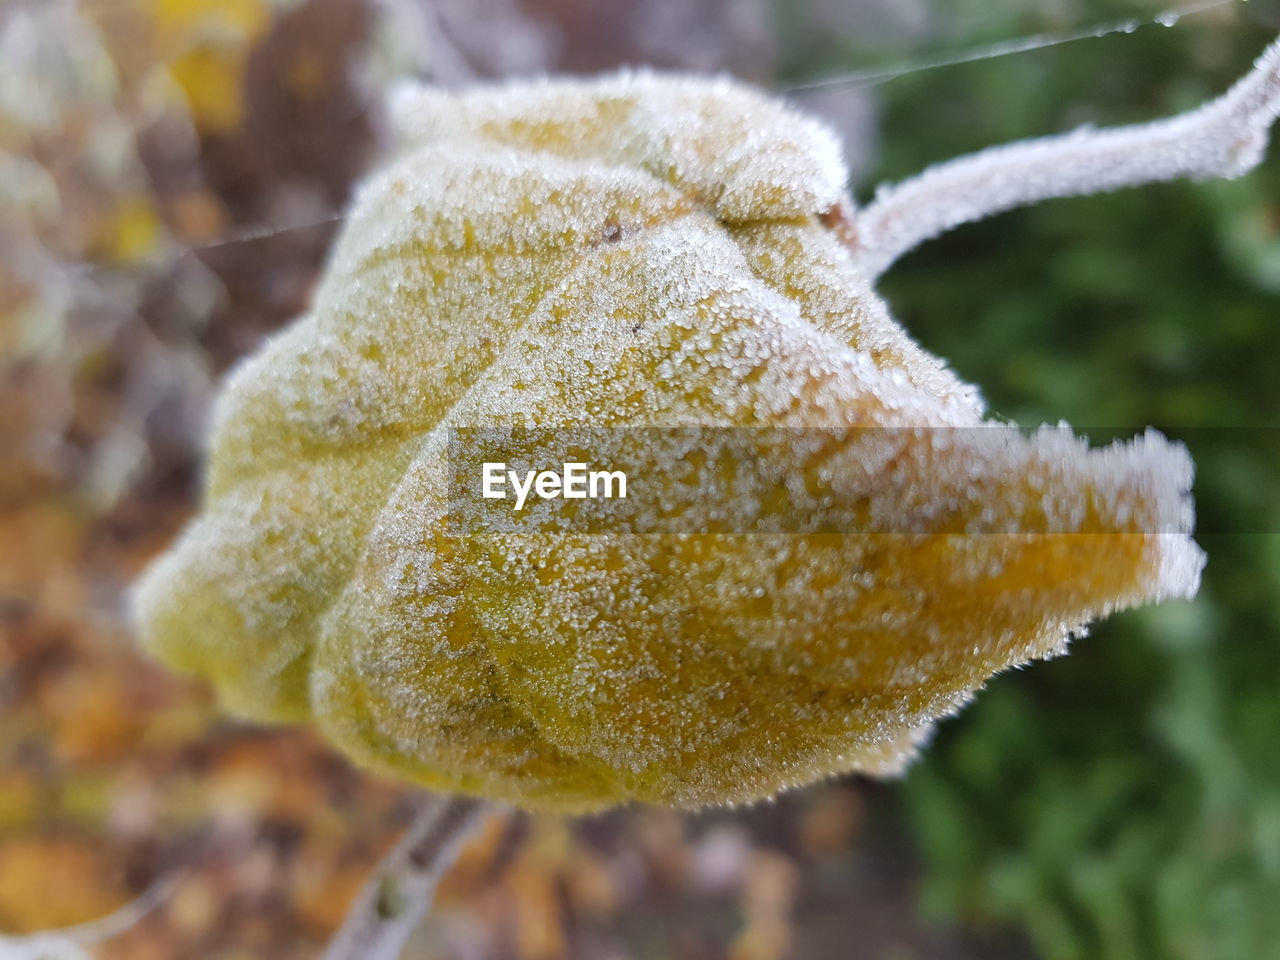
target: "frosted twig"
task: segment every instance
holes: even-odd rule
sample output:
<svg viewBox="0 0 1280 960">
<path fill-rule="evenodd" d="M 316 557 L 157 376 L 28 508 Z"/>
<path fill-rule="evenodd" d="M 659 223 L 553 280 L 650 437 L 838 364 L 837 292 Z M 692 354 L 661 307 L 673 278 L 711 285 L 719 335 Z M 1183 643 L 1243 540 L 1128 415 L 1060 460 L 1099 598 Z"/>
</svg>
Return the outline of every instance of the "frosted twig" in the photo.
<svg viewBox="0 0 1280 960">
<path fill-rule="evenodd" d="M 180 878 L 180 874 L 172 874 L 156 882 L 138 897 L 109 915 L 86 923 L 60 929 L 18 936 L 0 935 L 0 960 L 88 960 L 91 954 L 88 949 L 127 931 L 167 898 Z"/>
<path fill-rule="evenodd" d="M 900 184 L 881 188 L 872 203 L 854 217 L 851 246 L 856 260 L 869 278 L 877 277 L 906 252 L 951 228 L 1023 205 L 1051 198 L 1091 194 L 1140 184 L 1189 177 L 1199 179 L 1239 176 L 1257 166 L 1265 151 L 1270 126 L 1280 112 L 1280 40 L 1266 49 L 1249 73 L 1225 94 L 1190 112 L 1162 120 L 1104 130 L 1082 128 L 1069 133 L 1003 145 L 937 165 Z"/>
<path fill-rule="evenodd" d="M 323 960 L 396 960 L 409 936 L 428 909 L 437 883 L 452 863 L 462 842 L 479 818 L 484 806 L 472 797 L 431 797 L 401 840 L 382 861 L 355 901 L 343 924 L 323 955 Z"/>
</svg>

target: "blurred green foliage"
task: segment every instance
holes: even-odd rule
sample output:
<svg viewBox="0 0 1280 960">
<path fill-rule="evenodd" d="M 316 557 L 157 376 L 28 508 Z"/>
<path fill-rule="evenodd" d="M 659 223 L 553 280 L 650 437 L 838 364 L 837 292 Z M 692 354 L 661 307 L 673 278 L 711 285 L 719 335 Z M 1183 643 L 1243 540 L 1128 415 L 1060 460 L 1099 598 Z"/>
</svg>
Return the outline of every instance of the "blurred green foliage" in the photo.
<svg viewBox="0 0 1280 960">
<path fill-rule="evenodd" d="M 1237 182 L 1156 186 L 1099 197 L 1048 203 L 960 229 L 913 254 L 887 276 L 882 289 L 901 322 L 966 378 L 981 385 L 994 413 L 1030 425 L 1064 419 L 1101 438 L 1132 434 L 1151 424 L 1184 437 L 1197 461 L 1196 507 L 1209 563 L 1199 598 L 1117 615 L 1074 643 L 1071 657 L 997 679 L 959 718 L 948 723 L 901 789 L 924 868 L 922 906 L 932 919 L 971 928 L 1017 930 L 1045 960 L 1263 960 L 1280 957 L 1280 417 L 1280 148 L 1258 170 Z M 1014 56 L 904 75 L 877 87 L 884 141 L 875 181 L 900 179 L 930 163 L 1000 142 L 1074 127 L 1150 119 L 1195 105 L 1229 86 L 1280 27 L 1275 5 L 1253 4 L 1135 31 Z M 963 3 L 933 16 L 925 33 L 895 49 L 845 43 L 806 52 L 799 28 L 783 33 L 791 59 L 783 83 L 1041 31 L 1157 12 L 1150 4 Z"/>
</svg>

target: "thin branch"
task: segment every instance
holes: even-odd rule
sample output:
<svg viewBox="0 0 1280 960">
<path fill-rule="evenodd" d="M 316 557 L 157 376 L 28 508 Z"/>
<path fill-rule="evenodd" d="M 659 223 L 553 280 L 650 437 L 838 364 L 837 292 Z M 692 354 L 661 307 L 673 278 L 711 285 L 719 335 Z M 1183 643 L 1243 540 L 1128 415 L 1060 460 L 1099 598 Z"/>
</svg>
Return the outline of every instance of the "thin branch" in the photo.
<svg viewBox="0 0 1280 960">
<path fill-rule="evenodd" d="M 86 923 L 60 929 L 18 936 L 0 935 L 0 960 L 69 960 L 81 958 L 88 960 L 90 948 L 126 932 L 167 899 L 182 875 L 175 873 L 160 879 L 134 900 L 108 915 Z"/>
<path fill-rule="evenodd" d="M 1163 120 L 1104 130 L 1084 128 L 1065 134 L 996 147 L 935 166 L 896 186 L 882 187 L 869 207 L 854 216 L 852 249 L 856 260 L 869 278 L 878 277 L 904 253 L 955 226 L 1044 199 L 1097 193 L 1140 184 L 1188 177 L 1198 179 L 1239 176 L 1257 166 L 1265 151 L 1270 126 L 1280 112 L 1280 41 L 1275 41 L 1255 63 L 1254 68 L 1227 93 L 1193 111 Z"/>
<path fill-rule="evenodd" d="M 451 865 L 462 843 L 483 812 L 483 805 L 473 797 L 431 797 L 400 841 L 382 861 L 355 901 L 343 924 L 323 955 L 323 960 L 396 960 L 408 938 L 427 911 L 439 880 Z"/>
</svg>

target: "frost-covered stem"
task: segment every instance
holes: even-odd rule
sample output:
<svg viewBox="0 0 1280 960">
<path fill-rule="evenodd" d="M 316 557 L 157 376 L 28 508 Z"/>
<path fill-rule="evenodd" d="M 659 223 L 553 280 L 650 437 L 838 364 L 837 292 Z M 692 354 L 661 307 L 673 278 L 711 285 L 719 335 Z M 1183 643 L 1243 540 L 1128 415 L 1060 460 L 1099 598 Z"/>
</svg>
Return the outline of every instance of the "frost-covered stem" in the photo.
<svg viewBox="0 0 1280 960">
<path fill-rule="evenodd" d="M 0 934 L 0 960 L 48 960 L 52 958 L 87 959 L 91 956 L 90 949 L 129 930 L 166 899 L 180 880 L 180 876 L 176 874 L 164 878 L 153 885 L 136 899 L 109 915 L 87 923 L 52 931 L 16 936 Z"/>
<path fill-rule="evenodd" d="M 882 187 L 871 204 L 854 218 L 853 254 L 869 278 L 877 277 L 907 251 L 955 226 L 1044 199 L 1096 193 L 1145 183 L 1190 177 L 1201 179 L 1238 176 L 1258 165 L 1265 151 L 1269 127 L 1280 112 L 1280 40 L 1265 50 L 1250 72 L 1225 94 L 1190 112 L 1154 122 L 1101 130 L 1086 127 L 1069 133 L 995 147 L 933 167 L 898 185 Z"/>
<path fill-rule="evenodd" d="M 399 843 L 388 853 L 356 899 L 343 924 L 324 953 L 323 960 L 396 960 L 408 938 L 428 909 L 438 881 L 451 865 L 462 843 L 483 812 L 483 805 L 472 797 L 431 797 Z"/>
</svg>

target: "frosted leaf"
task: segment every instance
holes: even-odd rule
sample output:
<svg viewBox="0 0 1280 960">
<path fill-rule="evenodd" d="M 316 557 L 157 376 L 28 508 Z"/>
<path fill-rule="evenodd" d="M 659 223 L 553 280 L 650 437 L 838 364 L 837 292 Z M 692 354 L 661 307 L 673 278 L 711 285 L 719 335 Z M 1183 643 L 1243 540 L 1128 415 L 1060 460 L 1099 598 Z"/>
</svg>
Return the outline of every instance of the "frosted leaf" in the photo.
<svg viewBox="0 0 1280 960">
<path fill-rule="evenodd" d="M 1196 592 L 1202 556 L 1189 537 L 1191 464 L 1184 450 L 1155 434 L 1097 451 L 1059 427 L 1030 435 L 985 420 L 981 398 L 895 324 L 851 251 L 843 169 L 829 130 L 758 93 L 723 81 L 628 73 L 593 81 L 538 81 L 465 91 L 406 90 L 396 106 L 403 147 L 362 186 L 310 312 L 232 373 L 217 406 L 204 511 L 137 587 L 136 611 L 145 645 L 170 664 L 209 676 L 233 710 L 266 721 L 311 720 L 360 763 L 436 788 L 475 793 L 535 808 L 583 811 L 632 800 L 686 806 L 748 801 L 840 771 L 899 772 L 939 718 L 961 707 L 993 672 L 1062 650 L 1092 619 L 1122 607 Z M 452 535 L 448 443 L 461 429 L 495 427 L 735 428 L 761 445 L 705 465 L 738 499 L 721 501 L 700 488 L 636 503 L 637 524 L 668 522 L 663 509 L 680 501 L 685 531 L 596 535 L 561 527 L 551 512 L 518 529 Z M 741 476 L 747 466 L 842 522 L 841 531 L 712 532 L 729 514 L 768 526 L 791 507 Z M 672 462 L 620 429 L 615 451 L 661 479 Z"/>
</svg>

